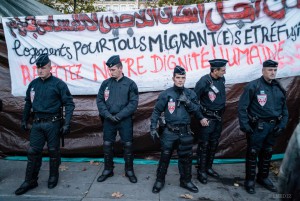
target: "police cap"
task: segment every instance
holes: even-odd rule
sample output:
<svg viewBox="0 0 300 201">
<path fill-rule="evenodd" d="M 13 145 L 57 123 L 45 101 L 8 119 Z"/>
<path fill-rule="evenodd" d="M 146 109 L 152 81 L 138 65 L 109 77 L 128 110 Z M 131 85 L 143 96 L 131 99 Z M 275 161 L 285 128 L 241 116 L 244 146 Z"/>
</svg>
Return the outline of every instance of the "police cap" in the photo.
<svg viewBox="0 0 300 201">
<path fill-rule="evenodd" d="M 263 67 L 273 67 L 277 68 L 278 66 L 278 62 L 271 60 L 267 60 L 263 62 Z"/>
<path fill-rule="evenodd" d="M 185 75 L 186 73 L 185 69 L 184 68 L 180 66 L 177 66 L 174 68 L 173 75 L 177 74 L 181 75 Z"/>
<path fill-rule="evenodd" d="M 36 64 L 37 68 L 40 68 L 46 65 L 50 62 L 50 60 L 47 53 L 43 53 L 45 54 L 41 54 L 36 61 Z"/>
<path fill-rule="evenodd" d="M 214 60 L 209 60 L 209 61 L 211 68 L 216 68 L 225 67 L 228 61 L 224 59 L 212 59 Z"/>
<path fill-rule="evenodd" d="M 110 68 L 120 63 L 121 63 L 119 55 L 114 55 L 112 56 L 107 60 L 106 65 Z"/>
</svg>

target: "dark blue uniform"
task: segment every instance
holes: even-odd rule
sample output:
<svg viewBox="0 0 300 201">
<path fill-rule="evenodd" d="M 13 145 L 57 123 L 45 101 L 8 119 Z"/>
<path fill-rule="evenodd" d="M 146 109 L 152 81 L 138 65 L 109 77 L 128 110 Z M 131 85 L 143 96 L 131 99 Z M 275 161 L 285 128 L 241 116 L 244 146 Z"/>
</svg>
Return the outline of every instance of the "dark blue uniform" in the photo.
<svg viewBox="0 0 300 201">
<path fill-rule="evenodd" d="M 60 111 L 62 106 L 66 107 L 65 108 L 65 124 L 70 124 L 71 118 L 75 107 L 72 96 L 66 84 L 61 80 L 51 75 L 50 77 L 44 80 L 37 78 L 30 83 L 27 90 L 26 95 L 25 101 L 26 101 L 23 113 L 23 117 L 22 121 L 26 122 L 29 118 L 31 110 L 32 109 L 34 116 L 33 124 L 30 135 L 30 149 L 32 149 L 39 154 L 41 154 L 46 141 L 49 150 L 50 158 L 52 153 L 52 152 L 59 153 L 59 133 L 61 125 L 61 116 Z"/>
<path fill-rule="evenodd" d="M 25 103 L 22 120 L 22 129 L 27 131 L 27 122 L 32 111 L 33 115 L 33 123 L 30 134 L 30 146 L 28 150 L 28 161 L 26 171 L 25 181 L 23 183 L 15 192 L 16 195 L 20 195 L 25 193 L 29 190 L 38 186 L 37 180 L 42 161 L 42 152 L 46 141 L 48 146 L 50 171 L 48 182 L 48 188 L 54 188 L 57 184 L 59 176 L 60 155 L 59 136 L 70 133 L 70 121 L 75 107 L 72 96 L 66 84 L 61 80 L 55 77 L 50 73 L 51 69 L 51 63 L 47 54 L 41 54 L 36 63 L 40 77 L 35 79 L 30 83 L 26 92 Z M 65 119 L 64 124 L 62 123 L 63 119 L 62 113 L 63 105 L 65 108 Z"/>
<path fill-rule="evenodd" d="M 125 175 L 129 178 L 130 182 L 135 183 L 138 181 L 134 174 L 133 167 L 133 160 L 134 160 L 132 151 L 133 147 L 132 145 L 133 133 L 133 124 L 132 115 L 137 109 L 139 97 L 136 83 L 132 80 L 120 73 L 122 71 L 122 64 L 118 55 L 115 55 L 110 57 L 106 64 L 108 68 L 112 68 L 121 74 L 118 73 L 119 79 L 112 77 L 106 80 L 102 83 L 97 96 L 97 100 L 96 100 L 99 113 L 103 123 L 103 146 L 105 166 L 101 176 L 96 180 L 99 182 L 105 181 L 108 177 L 113 176 L 113 144 L 116 139 L 117 132 L 119 132 L 123 145 L 124 150 L 125 170 Z"/>
<path fill-rule="evenodd" d="M 124 76 L 118 81 L 116 79 L 110 78 L 104 81 L 101 85 L 97 98 L 97 104 L 100 116 L 104 118 L 103 126 L 104 128 L 104 141 L 114 142 L 116 137 L 117 131 L 118 129 L 122 142 L 131 142 L 133 137 L 132 122 L 132 114 L 136 111 L 138 104 L 138 99 L 139 99 L 137 86 L 134 81 Z M 108 117 L 110 115 L 114 115 L 120 119 L 120 123 L 115 123 L 109 120 Z"/>
<path fill-rule="evenodd" d="M 198 192 L 198 189 L 191 183 L 192 155 L 193 137 L 190 128 L 191 117 L 189 115 L 194 114 L 199 119 L 199 105 L 196 94 L 192 90 L 185 88 L 181 88 L 174 86 L 162 92 L 159 96 L 155 105 L 155 107 L 151 117 L 151 124 L 150 129 L 155 131 L 159 119 L 162 113 L 164 114 L 166 124 L 162 134 L 160 137 L 161 141 L 161 155 L 157 171 L 157 178 L 152 191 L 157 194 L 163 186 L 165 181 L 165 177 L 173 150 L 177 147 L 178 158 L 179 156 L 178 166 L 180 174 L 180 180 L 181 186 L 193 192 Z M 184 104 L 178 101 L 179 97 L 183 92 L 190 101 L 190 104 Z"/>
<path fill-rule="evenodd" d="M 223 75 L 225 72 L 225 67 L 228 60 L 218 59 L 213 60 L 209 60 L 211 67 L 211 73 L 203 76 L 196 84 L 194 91 L 195 91 L 200 101 L 201 109 L 200 111 L 201 115 L 200 120 L 205 118 L 209 121 L 207 126 L 202 126 L 200 123 L 200 133 L 198 133 L 197 161 L 198 168 L 197 175 L 198 180 L 205 185 L 207 182 L 207 174 L 214 177 L 218 178 L 219 177 L 218 173 L 213 170 L 212 166 L 215 154 L 217 150 L 218 145 L 220 136 L 222 131 L 222 116 L 224 112 L 225 108 L 226 99 L 225 84 L 225 79 Z"/>
<path fill-rule="evenodd" d="M 268 179 L 270 160 L 272 156 L 272 147 L 274 144 L 277 136 L 286 126 L 288 119 L 288 112 L 286 102 L 285 90 L 280 85 L 276 79 L 269 83 L 262 77 L 253 81 L 252 81 L 246 86 L 242 95 L 240 98 L 238 108 L 240 128 L 243 131 L 247 133 L 247 145 L 246 168 L 246 180 L 245 184 L 246 190 L 250 193 L 255 193 L 254 188 L 254 183 L 256 171 L 257 159 L 257 155 L 259 159 L 258 164 L 258 170 L 257 181 L 264 184 L 263 185 L 271 191 L 276 191 L 276 189 Z"/>
<path fill-rule="evenodd" d="M 218 141 L 222 130 L 222 126 L 221 117 L 225 109 L 226 98 L 225 85 L 225 78 L 223 77 L 216 79 L 207 74 L 200 79 L 197 83 L 194 90 L 199 98 L 201 106 L 201 119 L 206 118 L 210 120 L 209 126 L 205 127 L 201 126 L 200 131 L 199 140 L 203 142 L 211 141 Z M 215 94 L 209 86 L 213 85 L 219 90 L 219 94 Z"/>
</svg>

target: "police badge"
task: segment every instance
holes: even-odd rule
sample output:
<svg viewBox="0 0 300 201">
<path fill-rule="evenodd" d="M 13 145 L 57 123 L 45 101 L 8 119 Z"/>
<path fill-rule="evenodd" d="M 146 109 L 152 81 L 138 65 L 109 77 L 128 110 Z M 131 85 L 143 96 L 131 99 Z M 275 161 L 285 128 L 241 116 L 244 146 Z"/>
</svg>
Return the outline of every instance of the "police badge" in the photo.
<svg viewBox="0 0 300 201">
<path fill-rule="evenodd" d="M 171 115 L 175 110 L 175 101 L 174 103 L 173 98 L 170 98 L 168 104 L 168 109 Z"/>
<path fill-rule="evenodd" d="M 104 92 L 104 98 L 106 102 L 109 97 L 109 91 L 107 86 Z"/>
<path fill-rule="evenodd" d="M 211 102 L 214 102 L 215 98 L 216 100 L 216 95 L 213 91 L 209 91 L 208 94 L 209 98 Z"/>
<path fill-rule="evenodd" d="M 267 93 L 266 95 L 264 91 L 260 91 L 260 94 L 257 95 L 257 98 L 258 102 L 262 107 L 266 104 L 267 100 Z"/>
</svg>

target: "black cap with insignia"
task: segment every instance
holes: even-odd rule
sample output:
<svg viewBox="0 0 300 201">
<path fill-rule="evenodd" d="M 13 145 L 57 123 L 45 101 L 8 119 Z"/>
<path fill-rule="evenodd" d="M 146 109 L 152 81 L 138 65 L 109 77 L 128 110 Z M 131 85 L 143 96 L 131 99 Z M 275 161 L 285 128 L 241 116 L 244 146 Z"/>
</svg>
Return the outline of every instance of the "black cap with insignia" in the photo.
<svg viewBox="0 0 300 201">
<path fill-rule="evenodd" d="M 177 66 L 174 68 L 173 75 L 177 74 L 181 75 L 185 75 L 186 73 L 185 69 L 184 68 L 180 66 Z"/>
<path fill-rule="evenodd" d="M 229 60 L 221 59 L 212 59 L 214 60 L 209 60 L 209 61 L 211 68 L 216 68 L 225 67 L 228 61 Z"/>
<path fill-rule="evenodd" d="M 41 54 L 36 61 L 36 64 L 37 68 L 40 68 L 46 65 L 50 62 L 50 60 L 48 56 L 48 54 L 44 53 L 45 54 Z"/>
<path fill-rule="evenodd" d="M 263 62 L 263 67 L 273 67 L 277 68 L 278 66 L 278 62 L 271 60 L 267 60 Z"/>
<path fill-rule="evenodd" d="M 121 63 L 119 55 L 115 55 L 111 56 L 107 61 L 106 64 L 109 68 L 114 66 L 120 63 Z"/>
</svg>

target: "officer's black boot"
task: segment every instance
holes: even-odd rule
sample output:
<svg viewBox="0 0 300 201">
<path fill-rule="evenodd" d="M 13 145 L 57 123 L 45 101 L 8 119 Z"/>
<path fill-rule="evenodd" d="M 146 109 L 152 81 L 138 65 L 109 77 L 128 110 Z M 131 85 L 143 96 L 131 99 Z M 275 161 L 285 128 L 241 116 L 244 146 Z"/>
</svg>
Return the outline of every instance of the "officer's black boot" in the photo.
<svg viewBox="0 0 300 201">
<path fill-rule="evenodd" d="M 197 163 L 198 167 L 197 172 L 197 178 L 202 184 L 206 184 L 207 182 L 206 164 L 207 156 L 207 152 L 208 142 L 201 142 L 198 144 L 197 151 Z"/>
<path fill-rule="evenodd" d="M 128 177 L 130 182 L 133 183 L 137 183 L 137 178 L 134 173 L 133 164 L 134 156 L 133 158 L 132 149 L 132 142 L 125 142 L 124 145 L 124 152 L 125 168 L 125 176 Z"/>
<path fill-rule="evenodd" d="M 59 174 L 60 156 L 59 151 L 56 149 L 49 148 L 49 152 L 50 160 L 49 158 L 50 172 L 48 182 L 48 188 L 50 189 L 55 188 L 58 182 L 59 176 Z"/>
<path fill-rule="evenodd" d="M 194 193 L 196 193 L 198 192 L 198 188 L 191 182 L 192 174 L 192 154 L 191 154 L 187 156 L 183 158 L 184 157 L 179 157 L 178 166 L 180 174 L 180 187 L 184 188 Z"/>
<path fill-rule="evenodd" d="M 216 140 L 214 141 L 210 141 L 209 143 L 207 159 L 207 171 L 206 169 L 207 174 L 215 178 L 219 178 L 219 174 L 217 172 L 212 169 L 213 159 L 214 161 L 215 154 L 217 150 L 218 145 L 218 141 Z"/>
<path fill-rule="evenodd" d="M 277 192 L 277 190 L 276 188 L 270 179 L 268 178 L 269 174 L 270 162 L 272 155 L 272 148 L 268 148 L 270 149 L 265 149 L 260 152 L 258 159 L 259 159 L 258 163 L 258 167 L 257 182 L 263 186 L 267 189 L 273 192 Z"/>
<path fill-rule="evenodd" d="M 244 185 L 246 191 L 250 194 L 254 194 L 255 192 L 255 177 L 256 173 L 257 155 L 257 151 L 254 149 L 248 149 L 247 152 L 246 161 L 245 166 L 246 164 L 246 177 Z"/>
<path fill-rule="evenodd" d="M 166 175 L 170 160 L 172 153 L 172 151 L 166 150 L 164 151 L 162 151 L 157 170 L 157 177 L 152 190 L 153 193 L 159 193 L 162 188 L 164 187 L 165 181 L 165 175 Z"/>
<path fill-rule="evenodd" d="M 38 179 L 38 174 L 40 167 L 39 162 L 39 160 L 41 164 L 41 155 L 42 154 L 38 153 L 31 148 L 28 151 L 28 159 L 26 171 L 25 180 L 22 184 L 15 192 L 16 195 L 21 195 L 25 193 L 29 190 L 37 187 L 38 185 L 37 181 Z"/>
<path fill-rule="evenodd" d="M 103 174 L 99 176 L 97 180 L 98 182 L 102 182 L 106 180 L 108 177 L 112 177 L 114 175 L 113 170 L 114 166 L 113 161 L 113 143 L 108 141 L 104 141 L 103 145 L 104 157 L 104 169 L 102 173 Z"/>
</svg>

